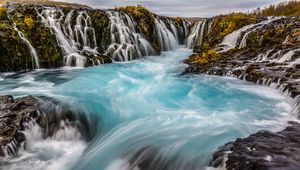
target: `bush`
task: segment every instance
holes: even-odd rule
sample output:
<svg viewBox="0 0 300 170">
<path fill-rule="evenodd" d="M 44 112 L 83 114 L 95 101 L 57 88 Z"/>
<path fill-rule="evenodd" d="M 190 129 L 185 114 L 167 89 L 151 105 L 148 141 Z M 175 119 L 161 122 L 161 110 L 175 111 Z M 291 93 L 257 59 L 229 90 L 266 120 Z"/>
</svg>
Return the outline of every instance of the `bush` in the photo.
<svg viewBox="0 0 300 170">
<path fill-rule="evenodd" d="M 32 18 L 27 16 L 24 18 L 24 22 L 27 28 L 30 30 L 34 27 L 34 22 Z"/>
<path fill-rule="evenodd" d="M 176 17 L 175 20 L 178 24 L 181 24 L 183 22 L 183 18 L 179 17 Z"/>
</svg>

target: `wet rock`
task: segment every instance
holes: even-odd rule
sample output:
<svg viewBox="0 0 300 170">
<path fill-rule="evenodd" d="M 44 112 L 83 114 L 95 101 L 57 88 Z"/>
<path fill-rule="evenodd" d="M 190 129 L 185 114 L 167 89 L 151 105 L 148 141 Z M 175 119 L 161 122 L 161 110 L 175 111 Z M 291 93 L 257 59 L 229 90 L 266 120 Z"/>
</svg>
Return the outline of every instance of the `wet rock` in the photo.
<svg viewBox="0 0 300 170">
<path fill-rule="evenodd" d="M 11 96 L 9 95 L 5 95 L 7 96 L 0 96 L 0 145 L 1 147 L 0 156 L 4 156 L 4 151 L 1 149 L 3 148 L 14 140 L 17 146 L 24 141 L 25 141 L 25 137 L 23 133 L 20 131 L 24 130 L 24 124 L 27 123 L 33 118 L 37 115 L 38 109 L 38 103 L 36 99 L 34 97 L 30 96 L 16 99 L 16 100 Z"/>
<path fill-rule="evenodd" d="M 233 169 L 237 170 L 241 169 L 245 170 L 260 169 L 273 169 L 271 170 L 280 169 L 285 169 L 294 170 L 299 169 L 300 165 L 300 124 L 293 122 L 291 126 L 280 132 L 276 133 L 271 132 L 267 131 L 263 131 L 253 134 L 248 137 L 244 139 L 238 139 L 234 142 L 231 142 L 220 148 L 213 156 L 213 160 L 211 163 L 212 166 L 217 167 L 226 159 L 226 169 Z"/>
<path fill-rule="evenodd" d="M 81 139 L 86 141 L 90 141 L 96 133 L 91 129 L 97 129 L 96 127 L 98 118 L 88 118 L 86 114 L 82 111 L 77 110 L 73 109 L 70 105 L 60 102 L 50 98 L 45 97 L 41 97 L 37 98 L 32 96 L 23 97 L 15 99 L 10 94 L 5 96 L 0 96 L 0 157 L 6 156 L 8 155 L 13 156 L 17 156 L 17 153 L 22 143 L 26 141 L 26 137 L 24 133 L 23 134 L 24 130 L 28 129 L 30 124 L 35 124 L 39 126 L 44 138 L 51 137 L 55 136 L 57 132 L 61 131 L 65 128 L 75 128 L 80 134 Z M 23 146 L 26 148 L 26 145 Z"/>
</svg>

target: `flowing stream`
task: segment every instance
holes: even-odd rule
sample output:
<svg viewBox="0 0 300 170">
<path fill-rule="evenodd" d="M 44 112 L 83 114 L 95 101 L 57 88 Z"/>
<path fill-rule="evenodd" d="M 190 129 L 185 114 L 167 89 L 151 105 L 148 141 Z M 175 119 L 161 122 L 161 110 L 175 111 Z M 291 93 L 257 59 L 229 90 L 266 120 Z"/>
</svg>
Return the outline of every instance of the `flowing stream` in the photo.
<svg viewBox="0 0 300 170">
<path fill-rule="evenodd" d="M 193 52 L 183 47 L 154 57 L 147 57 L 134 61 L 104 65 L 83 69 L 74 69 L 40 70 L 24 73 L 1 74 L 0 85 L 0 95 L 9 94 L 16 96 L 32 95 L 50 97 L 71 104 L 72 108 L 81 110 L 87 115 L 97 122 L 95 129 L 96 134 L 91 142 L 82 141 L 76 129 L 66 129 L 58 135 L 51 138 L 44 139 L 40 137 L 39 127 L 33 126 L 25 132 L 28 141 L 26 150 L 21 149 L 16 158 L 7 157 L 2 159 L 4 169 L 24 170 L 28 169 L 61 170 L 67 169 L 106 170 L 154 169 L 167 169 L 174 170 L 199 169 L 207 167 L 214 151 L 220 146 L 228 142 L 261 130 L 270 130 L 275 131 L 283 129 L 289 120 L 296 120 L 290 112 L 290 99 L 281 95 L 279 91 L 231 78 L 203 75 L 180 75 L 186 66 L 181 61 Z M 168 48 L 173 46 L 171 42 Z"/>
</svg>

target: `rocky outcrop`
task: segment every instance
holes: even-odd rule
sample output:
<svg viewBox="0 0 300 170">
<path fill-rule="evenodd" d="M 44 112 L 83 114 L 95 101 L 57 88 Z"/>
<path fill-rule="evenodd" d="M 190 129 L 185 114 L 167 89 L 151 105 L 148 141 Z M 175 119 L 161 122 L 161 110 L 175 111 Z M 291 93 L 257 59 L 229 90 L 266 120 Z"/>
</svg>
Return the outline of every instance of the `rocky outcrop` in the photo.
<svg viewBox="0 0 300 170">
<path fill-rule="evenodd" d="M 0 99 L 0 152 L 0 156 L 4 156 L 6 152 L 10 154 L 10 155 L 14 155 L 18 147 L 20 147 L 20 144 L 25 141 L 25 136 L 22 132 L 25 128 L 26 124 L 28 123 L 38 116 L 39 112 L 38 108 L 39 106 L 37 100 L 31 96 L 15 99 L 12 96 L 8 95 L 6 96 L 1 96 Z"/>
<path fill-rule="evenodd" d="M 61 130 L 71 128 L 75 128 L 80 133 L 82 140 L 89 141 L 92 139 L 95 133 L 92 129 L 95 129 L 96 122 L 90 122 L 86 114 L 83 114 L 83 112 L 77 111 L 72 110 L 70 106 L 49 98 L 42 97 L 38 98 L 31 96 L 23 97 L 15 99 L 9 95 L 4 96 L 0 96 L 0 157 L 7 156 L 16 156 L 19 149 L 22 143 L 26 142 L 26 138 L 25 134 L 23 132 L 30 127 L 31 124 L 35 124 L 38 125 L 42 132 L 44 138 L 54 137 L 57 133 L 61 133 Z M 24 147 L 26 148 L 26 143 L 25 143 Z M 96 118 L 91 120 L 97 120 Z"/>
<path fill-rule="evenodd" d="M 244 139 L 238 139 L 234 142 L 228 143 L 213 155 L 214 161 L 210 164 L 216 167 L 220 166 L 225 158 L 226 162 L 226 169 L 245 170 L 264 170 L 271 169 L 273 170 L 278 169 L 283 169 L 294 170 L 299 169 L 300 165 L 300 124 L 293 122 L 291 125 L 282 131 L 277 133 L 273 133 L 268 131 L 263 131 L 253 134 L 248 137 Z"/>
<path fill-rule="evenodd" d="M 259 84 L 269 86 L 280 89 L 285 93 L 293 98 L 299 95 L 300 88 L 299 83 L 300 47 L 300 43 L 297 37 L 298 31 L 297 31 L 300 26 L 299 17 L 283 17 L 261 27 L 256 28 L 245 33 L 241 38 L 245 38 L 245 47 L 240 48 L 236 48 L 224 53 L 218 53 L 213 49 L 207 49 L 203 52 L 194 54 L 184 61 L 190 66 L 185 71 L 185 73 L 197 73 L 210 74 L 224 76 L 232 76 Z M 241 43 L 242 39 L 236 42 Z"/>
</svg>

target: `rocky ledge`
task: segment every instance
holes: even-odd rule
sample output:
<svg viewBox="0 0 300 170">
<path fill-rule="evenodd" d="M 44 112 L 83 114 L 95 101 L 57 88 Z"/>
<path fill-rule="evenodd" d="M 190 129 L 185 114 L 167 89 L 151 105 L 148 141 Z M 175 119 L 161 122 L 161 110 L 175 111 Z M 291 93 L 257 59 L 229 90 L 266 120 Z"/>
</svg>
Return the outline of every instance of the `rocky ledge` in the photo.
<svg viewBox="0 0 300 170">
<path fill-rule="evenodd" d="M 31 96 L 20 98 L 15 100 L 12 96 L 9 95 L 5 96 L 1 96 L 0 99 L 0 152 L 0 156 L 5 156 L 5 153 L 13 154 L 15 149 L 19 147 L 21 143 L 25 141 L 25 136 L 22 132 L 25 128 L 26 123 L 29 123 L 33 118 L 37 117 L 38 113 L 38 104 L 36 99 Z"/>
<path fill-rule="evenodd" d="M 17 156 L 19 148 L 22 146 L 26 149 L 26 136 L 24 131 L 29 129 L 36 125 L 40 128 L 42 132 L 43 138 L 49 138 L 53 137 L 58 133 L 65 129 L 71 128 L 75 128 L 77 132 L 79 132 L 81 137 L 80 139 L 84 141 L 88 141 L 92 139 L 92 130 L 90 130 L 91 126 L 97 124 L 89 122 L 86 114 L 82 114 L 83 112 L 78 111 L 74 111 L 70 105 L 64 104 L 50 98 L 42 97 L 37 98 L 32 96 L 23 97 L 15 99 L 10 94 L 5 96 L 0 96 L 0 157 L 9 156 Z"/>
<path fill-rule="evenodd" d="M 226 168 L 231 169 L 240 170 L 238 169 L 248 170 L 252 169 L 259 170 L 273 169 L 271 170 L 280 169 L 297 170 L 300 166 L 300 123 L 291 122 L 291 126 L 288 127 L 282 131 L 277 133 L 267 132 L 269 131 L 263 131 L 253 134 L 248 137 L 244 139 L 238 139 L 234 142 L 228 143 L 213 155 L 213 160 L 210 165 L 217 167 L 223 164 L 224 158 L 226 161 Z"/>
</svg>

